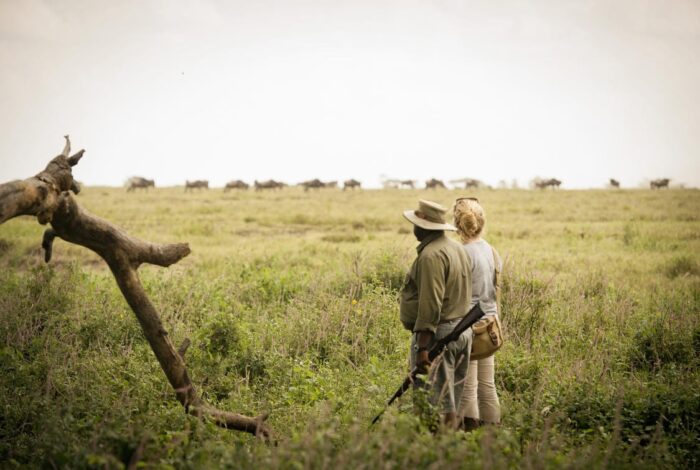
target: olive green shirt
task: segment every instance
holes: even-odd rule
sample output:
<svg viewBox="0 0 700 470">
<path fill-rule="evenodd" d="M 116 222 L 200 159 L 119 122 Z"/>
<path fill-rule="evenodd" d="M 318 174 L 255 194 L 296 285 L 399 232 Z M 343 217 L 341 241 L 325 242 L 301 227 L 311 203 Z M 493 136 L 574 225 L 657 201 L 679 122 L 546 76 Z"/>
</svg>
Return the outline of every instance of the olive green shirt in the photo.
<svg viewBox="0 0 700 470">
<path fill-rule="evenodd" d="M 442 231 L 427 236 L 417 247 L 418 255 L 408 273 L 400 294 L 400 318 L 405 328 L 415 332 L 422 331 L 430 331 L 434 333 L 440 323 L 465 316 L 471 300 L 471 263 L 467 253 L 459 244 L 446 237 Z"/>
</svg>

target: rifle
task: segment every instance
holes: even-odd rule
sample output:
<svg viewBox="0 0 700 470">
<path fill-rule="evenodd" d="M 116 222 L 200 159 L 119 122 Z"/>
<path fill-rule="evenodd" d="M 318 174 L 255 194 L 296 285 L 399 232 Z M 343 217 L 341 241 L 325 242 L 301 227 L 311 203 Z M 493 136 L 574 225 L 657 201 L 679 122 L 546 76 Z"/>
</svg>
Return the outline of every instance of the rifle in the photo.
<svg viewBox="0 0 700 470">
<path fill-rule="evenodd" d="M 479 321 L 484 314 L 478 302 L 459 322 L 451 333 L 435 342 L 428 352 L 429 359 L 431 362 L 440 355 L 450 342 L 457 340 L 461 334 L 478 321 Z M 380 418 L 389 406 L 405 392 L 416 379 L 418 372 L 418 368 L 414 367 L 401 385 L 389 400 L 384 408 L 373 420 L 371 425 L 374 425 Z"/>
</svg>

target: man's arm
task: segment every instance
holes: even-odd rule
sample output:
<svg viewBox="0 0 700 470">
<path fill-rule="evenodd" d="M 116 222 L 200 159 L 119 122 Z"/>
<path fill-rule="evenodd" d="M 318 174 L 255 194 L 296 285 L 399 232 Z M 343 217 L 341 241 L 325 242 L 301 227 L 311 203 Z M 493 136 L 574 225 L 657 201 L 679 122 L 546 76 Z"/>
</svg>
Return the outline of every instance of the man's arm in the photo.
<svg viewBox="0 0 700 470">
<path fill-rule="evenodd" d="M 421 372 L 426 372 L 430 364 L 428 353 L 428 348 L 434 338 L 435 332 L 440 321 L 440 316 L 445 288 L 445 265 L 439 257 L 424 257 L 419 260 L 418 270 L 417 274 L 419 282 L 418 316 L 413 331 L 417 333 L 416 343 L 418 347 L 416 364 Z"/>
<path fill-rule="evenodd" d="M 434 334 L 440 321 L 440 317 L 445 290 L 446 265 L 440 257 L 436 256 L 419 258 L 417 273 L 418 295 L 418 309 L 417 318 L 413 330 L 414 332 L 427 331 Z"/>
<path fill-rule="evenodd" d="M 427 331 L 421 331 L 417 333 L 417 339 L 416 343 L 418 347 L 416 362 L 416 366 L 420 373 L 426 373 L 429 367 L 431 362 L 429 358 L 429 346 L 434 336 L 434 333 Z"/>
</svg>

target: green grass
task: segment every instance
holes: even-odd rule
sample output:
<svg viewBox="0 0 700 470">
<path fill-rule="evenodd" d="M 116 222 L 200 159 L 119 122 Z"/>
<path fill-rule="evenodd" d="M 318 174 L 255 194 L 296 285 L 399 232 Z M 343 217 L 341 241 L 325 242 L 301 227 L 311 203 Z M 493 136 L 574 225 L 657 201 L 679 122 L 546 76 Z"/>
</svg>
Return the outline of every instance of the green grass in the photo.
<svg viewBox="0 0 700 470">
<path fill-rule="evenodd" d="M 30 218 L 13 219 L 0 227 L 0 466 L 125 468 L 136 454 L 146 466 L 160 468 L 408 468 L 516 468 L 683 468 L 700 466 L 700 191 L 476 191 L 487 212 L 487 237 L 506 260 L 502 315 L 508 340 L 497 356 L 497 384 L 503 408 L 503 426 L 473 432 L 432 435 L 412 410 L 412 399 L 402 399 L 373 430 L 367 426 L 403 378 L 409 339 L 398 319 L 397 294 L 417 246 L 403 212 L 424 197 L 449 205 L 461 191 L 373 191 L 305 193 L 295 188 L 270 193 L 209 191 L 184 195 L 181 189 L 160 189 L 141 194 L 88 186 L 78 197 L 82 207 L 143 239 L 158 242 L 189 242 L 193 254 L 167 269 L 143 265 L 139 275 L 175 344 L 192 339 L 187 358 L 192 379 L 204 397 L 223 409 L 254 415 L 268 410 L 278 445 L 272 446 L 185 415 L 105 264 L 85 249 L 56 240 L 52 264 L 44 265 L 40 245 L 43 228 Z"/>
</svg>

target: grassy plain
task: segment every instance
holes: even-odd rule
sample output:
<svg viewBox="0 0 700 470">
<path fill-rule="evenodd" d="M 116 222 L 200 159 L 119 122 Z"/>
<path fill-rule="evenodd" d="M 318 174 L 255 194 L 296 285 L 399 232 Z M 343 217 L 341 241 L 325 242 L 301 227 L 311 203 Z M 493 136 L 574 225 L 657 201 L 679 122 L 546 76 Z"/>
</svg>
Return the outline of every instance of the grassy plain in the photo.
<svg viewBox="0 0 700 470">
<path fill-rule="evenodd" d="M 368 424 L 403 378 L 410 335 L 400 327 L 396 297 L 417 245 L 401 210 L 414 208 L 419 197 L 449 204 L 464 191 L 389 190 L 304 192 L 294 187 L 274 192 L 224 192 L 218 189 L 186 194 L 181 187 L 129 193 L 121 189 L 88 187 L 77 197 L 83 207 L 139 237 L 156 242 L 189 242 L 193 253 L 170 269 L 142 266 L 140 275 L 174 342 L 192 339 L 187 361 L 193 381 L 206 398 L 221 408 L 253 415 L 268 410 L 278 445 L 266 445 L 247 435 L 228 431 L 184 414 L 106 266 L 91 251 L 56 240 L 52 264 L 44 265 L 40 245 L 43 228 L 30 218 L 13 219 L 0 227 L 0 466 L 84 467 L 119 468 L 138 464 L 156 468 L 517 468 L 676 468 L 700 465 L 700 191 L 591 190 L 585 191 L 482 190 L 470 193 L 481 198 L 488 217 L 486 238 L 507 258 L 502 313 L 508 342 L 497 356 L 497 384 L 503 408 L 503 426 L 434 436 L 412 412 L 408 396 L 371 431 Z"/>
</svg>

